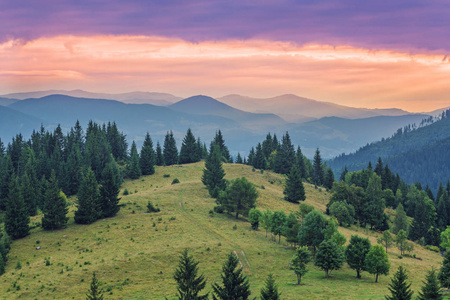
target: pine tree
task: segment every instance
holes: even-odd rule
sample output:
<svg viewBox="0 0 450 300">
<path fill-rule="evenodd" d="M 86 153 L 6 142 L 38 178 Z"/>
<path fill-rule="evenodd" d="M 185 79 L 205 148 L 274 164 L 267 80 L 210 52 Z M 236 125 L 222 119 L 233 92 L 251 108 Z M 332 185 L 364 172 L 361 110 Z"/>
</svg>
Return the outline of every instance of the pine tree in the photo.
<svg viewBox="0 0 450 300">
<path fill-rule="evenodd" d="M 176 146 L 176 142 L 172 131 L 171 131 L 166 134 L 164 142 L 163 149 L 164 160 L 166 165 L 172 165 L 177 164 L 178 160 L 178 151 Z"/>
<path fill-rule="evenodd" d="M 202 183 L 207 187 L 211 197 L 216 198 L 218 197 L 219 192 L 224 190 L 226 186 L 226 182 L 224 178 L 225 177 L 225 173 L 222 166 L 221 152 L 218 146 L 212 146 L 211 150 L 210 148 L 210 153 L 205 162 L 205 168 L 203 171 L 202 179 Z"/>
<path fill-rule="evenodd" d="M 361 272 L 366 270 L 365 259 L 371 248 L 371 244 L 368 238 L 363 238 L 357 235 L 352 235 L 350 241 L 350 242 L 345 251 L 346 260 L 349 266 L 357 272 L 357 278 L 360 279 L 361 277 Z"/>
<path fill-rule="evenodd" d="M 140 156 L 139 165 L 142 172 L 142 175 L 151 175 L 155 173 L 156 155 L 153 149 L 153 145 L 152 141 L 148 132 L 147 133 L 144 140 L 144 141 L 140 154 Z"/>
<path fill-rule="evenodd" d="M 348 172 L 347 166 L 346 165 L 343 171 L 340 176 L 340 181 L 343 182 L 345 181 L 345 178 Z"/>
<path fill-rule="evenodd" d="M 6 210 L 5 215 L 4 226 L 5 230 L 12 239 L 17 239 L 25 237 L 29 234 L 29 225 L 30 220 L 21 192 L 19 183 L 19 179 L 17 177 L 13 177 L 9 185 L 9 189 L 8 200 L 6 204 Z"/>
<path fill-rule="evenodd" d="M 66 178 L 62 184 L 64 192 L 68 195 L 73 195 L 77 193 L 79 188 L 80 183 L 82 178 L 82 157 L 79 143 L 75 143 L 70 151 L 67 162 L 65 165 L 65 169 Z"/>
<path fill-rule="evenodd" d="M 222 268 L 223 273 L 221 274 L 222 282 L 222 287 L 218 283 L 213 284 L 213 300 L 247 300 L 251 293 L 249 284 L 247 276 L 244 275 L 242 268 L 238 268 L 239 260 L 232 252 L 228 255 L 227 259 Z"/>
<path fill-rule="evenodd" d="M 158 140 L 156 150 L 156 165 L 159 166 L 163 166 L 165 165 L 164 158 L 162 151 L 162 149 Z"/>
<path fill-rule="evenodd" d="M 183 140 L 181 147 L 179 159 L 179 163 L 181 164 L 192 163 L 200 161 L 199 151 L 197 143 L 195 138 L 190 128 L 187 131 L 186 135 Z"/>
<path fill-rule="evenodd" d="M 265 170 L 267 168 L 267 164 L 266 159 L 263 152 L 262 147 L 260 143 L 259 142 L 256 148 L 255 158 L 253 164 L 253 166 L 257 169 Z"/>
<path fill-rule="evenodd" d="M 315 185 L 320 186 L 324 183 L 324 175 L 322 167 L 322 160 L 319 149 L 317 147 L 315 154 L 313 164 L 313 180 Z"/>
<path fill-rule="evenodd" d="M 450 287 L 450 251 L 447 250 L 444 255 L 444 259 L 438 275 L 438 278 L 442 286 L 446 288 Z"/>
<path fill-rule="evenodd" d="M 243 164 L 243 161 L 241 156 L 239 152 L 238 154 L 235 162 L 237 164 Z"/>
<path fill-rule="evenodd" d="M 120 187 L 122 180 L 119 169 L 117 168 L 116 164 L 113 160 L 112 162 L 106 165 L 102 173 L 101 184 L 99 188 L 100 196 L 100 201 L 101 217 L 104 218 L 111 217 L 117 214 L 120 209 L 119 204 L 120 198 L 118 198 Z"/>
<path fill-rule="evenodd" d="M 396 210 L 396 215 L 394 220 L 393 229 L 393 233 L 396 234 L 401 230 L 404 230 L 406 233 L 408 230 L 408 223 L 407 216 L 402 204 L 400 202 Z"/>
<path fill-rule="evenodd" d="M 291 170 L 287 177 L 283 193 L 285 195 L 284 200 L 294 203 L 299 203 L 299 201 L 303 201 L 306 199 L 305 192 L 300 173 L 297 164 L 291 166 Z"/>
<path fill-rule="evenodd" d="M 279 300 L 281 295 L 278 291 L 278 287 L 276 284 L 272 274 L 269 274 L 265 282 L 265 286 L 261 291 L 261 300 Z"/>
<path fill-rule="evenodd" d="M 384 220 L 384 213 L 385 205 L 384 200 L 382 197 L 381 178 L 375 174 L 371 174 L 373 175 L 370 177 L 368 185 L 366 189 L 365 206 L 366 204 L 365 210 L 366 218 L 367 222 L 371 225 L 371 229 L 374 227 L 381 230 L 382 224 L 381 222 Z"/>
<path fill-rule="evenodd" d="M 0 210 L 5 210 L 7 201 L 8 201 L 9 185 L 13 176 L 14 171 L 13 170 L 13 165 L 11 159 L 9 155 L 6 155 L 2 160 L 1 158 L 0 171 Z"/>
<path fill-rule="evenodd" d="M 28 174 L 26 172 L 22 177 L 21 187 L 21 191 L 24 202 L 27 209 L 27 214 L 30 216 L 35 216 L 37 213 L 37 207 L 36 198 L 38 198 L 38 190 L 40 194 L 40 188 L 35 186 L 31 184 L 31 180 Z"/>
<path fill-rule="evenodd" d="M 93 171 L 89 168 L 85 173 L 82 180 L 77 197 L 78 197 L 77 210 L 74 217 L 76 223 L 83 224 L 89 224 L 95 222 L 99 218 L 100 214 L 100 194 L 98 184 Z"/>
<path fill-rule="evenodd" d="M 296 159 L 295 150 L 293 146 L 288 132 L 282 137 L 282 143 L 277 152 L 275 159 L 274 171 L 281 174 L 288 174 L 290 171 L 293 164 L 294 166 Z"/>
<path fill-rule="evenodd" d="M 410 290 L 411 283 L 407 283 L 406 281 L 408 278 L 406 271 L 402 266 L 399 266 L 398 271 L 395 273 L 393 278 L 392 278 L 388 288 L 391 294 L 391 296 L 385 296 L 386 300 L 408 300 L 412 299 L 413 291 Z"/>
<path fill-rule="evenodd" d="M 177 269 L 175 271 L 174 278 L 177 282 L 178 299 L 183 300 L 197 300 L 208 299 L 208 293 L 204 295 L 198 295 L 204 289 L 206 284 L 206 280 L 203 274 L 198 276 L 198 262 L 195 261 L 193 257 L 189 254 L 186 248 L 181 254 L 178 265 Z"/>
<path fill-rule="evenodd" d="M 103 300 L 104 298 L 102 288 L 101 290 L 99 282 L 96 277 L 95 272 L 93 272 L 93 275 L 89 290 L 86 296 L 86 300 Z"/>
<path fill-rule="evenodd" d="M 53 170 L 50 178 L 46 185 L 46 189 L 44 197 L 44 215 L 42 219 L 42 227 L 46 230 L 50 230 L 59 229 L 63 227 L 67 224 L 68 218 L 66 216 L 68 212 L 68 209 L 65 196 L 60 190 L 56 179 L 56 175 Z"/>
<path fill-rule="evenodd" d="M 133 141 L 131 148 L 130 157 L 129 163 L 128 163 L 126 171 L 127 171 L 127 176 L 131 179 L 138 179 L 141 175 L 141 170 L 139 164 L 139 156 L 137 150 L 136 143 Z"/>
<path fill-rule="evenodd" d="M 329 190 L 331 190 L 333 186 L 334 178 L 334 174 L 331 168 L 327 168 L 325 173 L 323 186 Z"/>
<path fill-rule="evenodd" d="M 222 157 L 226 163 L 232 163 L 232 159 L 227 146 L 226 147 L 225 142 L 222 134 L 220 130 L 217 131 L 212 143 L 213 145 L 217 145 L 219 147 L 220 151 Z"/>
<path fill-rule="evenodd" d="M 418 299 L 421 300 L 426 300 L 435 299 L 440 300 L 444 299 L 442 289 L 437 277 L 435 269 L 432 269 L 427 273 L 425 282 L 423 280 L 423 285 L 420 292 L 419 293 Z"/>
</svg>

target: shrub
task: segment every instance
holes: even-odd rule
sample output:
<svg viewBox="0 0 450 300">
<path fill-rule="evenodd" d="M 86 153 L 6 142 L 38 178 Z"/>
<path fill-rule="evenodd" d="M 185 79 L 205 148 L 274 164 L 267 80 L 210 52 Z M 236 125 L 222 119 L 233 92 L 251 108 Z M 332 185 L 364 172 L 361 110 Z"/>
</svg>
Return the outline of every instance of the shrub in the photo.
<svg viewBox="0 0 450 300">
<path fill-rule="evenodd" d="M 223 207 L 219 205 L 220 206 L 215 206 L 214 208 L 214 212 L 221 214 L 224 212 L 224 208 Z"/>
<path fill-rule="evenodd" d="M 125 195 L 129 195 L 129 191 L 126 189 L 124 190 L 122 195 L 127 196 Z"/>
<path fill-rule="evenodd" d="M 169 178 L 170 176 L 170 174 L 165 174 L 164 173 L 163 178 Z"/>
<path fill-rule="evenodd" d="M 150 201 L 148 201 L 147 208 L 147 212 L 151 213 L 152 212 L 159 212 L 160 210 L 160 209 L 154 206 L 153 205 Z"/>
<path fill-rule="evenodd" d="M 178 178 L 174 178 L 172 182 L 172 185 L 175 184 L 181 183 L 180 182 Z"/>
</svg>

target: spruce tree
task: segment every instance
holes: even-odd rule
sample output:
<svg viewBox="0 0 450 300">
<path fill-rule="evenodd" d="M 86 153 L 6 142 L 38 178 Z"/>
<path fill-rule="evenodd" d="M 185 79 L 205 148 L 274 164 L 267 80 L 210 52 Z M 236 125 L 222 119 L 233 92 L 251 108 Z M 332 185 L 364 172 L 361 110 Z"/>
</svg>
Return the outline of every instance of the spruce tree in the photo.
<svg viewBox="0 0 450 300">
<path fill-rule="evenodd" d="M 9 236 L 13 239 L 17 239 L 25 237 L 29 234 L 29 226 L 30 218 L 27 211 L 21 192 L 20 186 L 18 178 L 14 176 L 11 181 L 9 185 L 9 190 L 8 199 L 6 205 L 6 210 L 5 215 L 4 226 L 5 230 Z"/>
<path fill-rule="evenodd" d="M 66 178 L 62 184 L 64 192 L 68 195 L 75 195 L 78 191 L 79 187 L 82 177 L 82 157 L 79 143 L 75 143 L 70 151 L 67 161 L 65 165 L 65 172 Z"/>
<path fill-rule="evenodd" d="M 274 171 L 281 174 L 288 174 L 290 171 L 293 164 L 294 166 L 296 159 L 295 150 L 293 146 L 288 132 L 282 137 L 282 143 L 277 152 L 274 164 Z"/>
<path fill-rule="evenodd" d="M 137 150 L 136 144 L 133 140 L 130 153 L 130 159 L 127 166 L 127 176 L 131 179 L 138 179 L 141 175 L 141 170 L 139 164 L 139 156 Z"/>
<path fill-rule="evenodd" d="M 408 230 L 408 223 L 407 216 L 402 204 L 400 202 L 398 206 L 397 205 L 396 214 L 394 220 L 393 229 L 393 233 L 396 234 L 401 230 L 404 230 L 406 233 Z"/>
<path fill-rule="evenodd" d="M 121 182 L 122 184 L 122 178 L 115 162 L 113 161 L 106 165 L 102 173 L 101 184 L 99 188 L 100 196 L 100 201 L 101 217 L 104 218 L 111 217 L 117 214 L 120 209 L 119 204 L 120 198 L 118 198 Z"/>
<path fill-rule="evenodd" d="M 247 276 L 244 275 L 242 268 L 238 268 L 239 260 L 232 251 L 228 256 L 227 259 L 222 268 L 223 273 L 221 274 L 222 282 L 222 286 L 217 283 L 213 284 L 213 300 L 247 300 L 251 293 L 249 284 Z"/>
<path fill-rule="evenodd" d="M 85 173 L 82 180 L 77 196 L 78 200 L 77 205 L 77 210 L 74 217 L 75 222 L 81 224 L 89 224 L 95 222 L 99 218 L 100 214 L 100 194 L 98 184 L 93 171 L 89 168 Z"/>
<path fill-rule="evenodd" d="M 203 274 L 198 276 L 198 262 L 195 261 L 193 257 L 189 254 L 186 248 L 181 254 L 178 265 L 177 269 L 175 271 L 174 278 L 177 283 L 177 289 L 178 293 L 177 298 L 181 300 L 197 300 L 208 299 L 208 293 L 204 295 L 199 295 L 204 288 L 206 284 L 206 280 Z"/>
<path fill-rule="evenodd" d="M 306 180 L 307 176 L 306 167 L 304 157 L 301 150 L 300 146 L 298 146 L 296 154 L 296 164 L 298 165 L 299 171 L 301 178 L 305 178 Z"/>
<path fill-rule="evenodd" d="M 176 142 L 172 131 L 166 133 L 163 148 L 164 161 L 166 165 L 172 165 L 177 164 L 178 160 L 178 151 L 176 146 Z"/>
<path fill-rule="evenodd" d="M 406 281 L 408 278 L 406 271 L 402 266 L 399 266 L 398 271 L 395 273 L 393 278 L 392 278 L 388 288 L 391 294 L 390 296 L 385 296 L 386 300 L 408 300 L 412 299 L 413 291 L 410 290 L 411 283 L 407 283 Z"/>
<path fill-rule="evenodd" d="M 219 147 L 221 155 L 225 163 L 232 163 L 232 159 L 227 146 L 226 147 L 225 142 L 222 134 L 220 130 L 217 131 L 212 143 L 213 145 L 217 145 Z"/>
<path fill-rule="evenodd" d="M 144 140 L 144 141 L 140 154 L 140 156 L 139 165 L 142 172 L 142 175 L 151 175 L 155 173 L 156 155 L 154 150 L 152 141 L 148 132 L 147 133 Z"/>
<path fill-rule="evenodd" d="M 21 183 L 21 191 L 24 202 L 27 209 L 27 214 L 30 216 L 35 216 L 37 213 L 37 208 L 36 197 L 37 199 L 40 193 L 40 188 L 33 185 L 32 186 L 31 180 L 28 174 L 26 173 L 22 176 Z"/>
<path fill-rule="evenodd" d="M 324 182 L 324 175 L 322 167 L 322 160 L 319 149 L 317 148 L 314 156 L 313 167 L 313 180 L 315 185 L 317 186 L 321 186 Z"/>
<path fill-rule="evenodd" d="M 444 259 L 438 275 L 438 278 L 442 286 L 446 288 L 450 287 L 450 251 L 447 250 L 444 255 Z"/>
<path fill-rule="evenodd" d="M 261 291 L 261 300 L 279 300 L 281 295 L 278 291 L 278 287 L 276 284 L 272 274 L 269 274 L 265 282 L 265 286 Z"/>
<path fill-rule="evenodd" d="M 195 138 L 190 128 L 187 131 L 186 135 L 183 140 L 182 143 L 180 151 L 179 162 L 181 164 L 198 162 L 200 159 L 198 146 Z"/>
<path fill-rule="evenodd" d="M 294 203 L 299 203 L 299 201 L 303 201 L 306 199 L 305 192 L 300 173 L 297 164 L 291 166 L 291 170 L 287 177 L 283 193 L 285 195 L 284 200 Z"/>
<path fill-rule="evenodd" d="M 226 182 L 224 178 L 225 177 L 225 173 L 222 166 L 221 152 L 218 146 L 212 146 L 212 150 L 211 148 L 210 153 L 205 162 L 205 168 L 203 171 L 202 179 L 202 183 L 207 187 L 211 197 L 216 198 L 218 197 L 219 192 L 224 190 L 226 186 Z"/>
<path fill-rule="evenodd" d="M 238 153 L 235 163 L 238 164 L 243 164 L 243 160 L 240 154 L 241 153 Z"/>
<path fill-rule="evenodd" d="M 65 196 L 60 190 L 56 179 L 56 175 L 53 170 L 50 178 L 46 185 L 46 189 L 44 197 L 44 210 L 43 208 L 44 215 L 42 219 L 42 227 L 46 230 L 50 230 L 59 229 L 63 227 L 67 224 L 68 218 L 66 216 L 68 212 L 68 209 Z"/>
<path fill-rule="evenodd" d="M 426 300 L 435 299 L 440 300 L 444 299 L 442 289 L 437 277 L 435 269 L 432 269 L 427 273 L 425 281 L 423 281 L 423 285 L 419 294 L 418 299 L 421 300 Z"/>
<path fill-rule="evenodd" d="M 159 166 L 163 166 L 165 165 L 164 158 L 162 151 L 162 149 L 158 140 L 156 150 L 156 165 Z"/>
<path fill-rule="evenodd" d="M 8 201 L 9 185 L 13 176 L 14 171 L 13 170 L 13 165 L 11 159 L 9 155 L 6 155 L 0 162 L 0 210 L 5 210 L 7 201 Z"/>
<path fill-rule="evenodd" d="M 99 281 L 98 281 L 96 277 L 95 272 L 93 272 L 92 280 L 90 286 L 90 288 L 87 294 L 86 295 L 86 300 L 104 300 L 103 291 L 100 287 Z"/>
</svg>

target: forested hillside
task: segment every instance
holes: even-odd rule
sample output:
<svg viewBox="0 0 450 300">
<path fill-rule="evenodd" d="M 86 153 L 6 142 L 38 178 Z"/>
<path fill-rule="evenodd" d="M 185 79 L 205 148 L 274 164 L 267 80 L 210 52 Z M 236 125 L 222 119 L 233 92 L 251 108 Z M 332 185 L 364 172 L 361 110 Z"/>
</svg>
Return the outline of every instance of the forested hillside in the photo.
<svg viewBox="0 0 450 300">
<path fill-rule="evenodd" d="M 380 156 L 389 166 L 393 172 L 398 173 L 408 183 L 421 182 L 424 186 L 428 184 L 435 192 L 440 182 L 446 182 L 449 178 L 449 170 L 450 152 L 448 147 L 450 134 L 450 111 L 446 110 L 436 122 L 429 118 L 427 122 L 432 124 L 420 127 L 410 125 L 400 129 L 391 137 L 368 145 L 351 154 L 338 156 L 334 159 L 327 162 L 332 169 L 339 175 L 346 166 L 349 171 L 355 171 L 366 167 L 369 161 L 375 163 Z"/>
</svg>

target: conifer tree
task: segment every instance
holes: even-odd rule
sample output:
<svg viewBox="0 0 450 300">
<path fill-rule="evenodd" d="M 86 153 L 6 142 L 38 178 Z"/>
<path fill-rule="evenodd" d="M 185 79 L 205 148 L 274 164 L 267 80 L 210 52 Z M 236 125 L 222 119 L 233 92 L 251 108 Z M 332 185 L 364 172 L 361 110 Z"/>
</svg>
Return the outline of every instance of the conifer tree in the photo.
<svg viewBox="0 0 450 300">
<path fill-rule="evenodd" d="M 300 173 L 297 164 L 291 166 L 291 170 L 287 177 L 283 193 L 285 195 L 284 199 L 289 202 L 298 203 L 306 199 L 305 192 Z"/>
<path fill-rule="evenodd" d="M 317 147 L 315 154 L 313 164 L 313 180 L 315 185 L 320 186 L 324 183 L 324 175 L 322 167 L 322 160 L 319 149 Z"/>
<path fill-rule="evenodd" d="M 277 154 L 275 160 L 274 171 L 281 174 L 287 174 L 290 172 L 291 168 L 295 163 L 296 158 L 294 146 L 292 144 L 289 133 L 287 132 L 283 136 L 281 145 L 277 151 Z"/>
<path fill-rule="evenodd" d="M 176 146 L 176 142 L 172 131 L 166 133 L 163 148 L 164 161 L 166 165 L 172 165 L 177 164 L 178 160 L 178 151 Z"/>
<path fill-rule="evenodd" d="M 402 204 L 400 202 L 396 210 L 396 215 L 394 219 L 393 229 L 393 233 L 396 234 L 401 230 L 404 230 L 406 233 L 408 230 L 408 223 L 407 216 Z"/>
<path fill-rule="evenodd" d="M 5 215 L 4 226 L 5 230 L 9 236 L 13 239 L 17 239 L 25 237 L 29 234 L 29 225 L 30 219 L 22 196 L 19 182 L 18 178 L 14 176 L 11 181 L 9 185 L 9 190 L 8 199 L 6 205 L 6 210 Z"/>
<path fill-rule="evenodd" d="M 89 224 L 95 222 L 99 218 L 100 214 L 100 194 L 98 184 L 93 171 L 89 168 L 85 173 L 82 180 L 77 196 L 78 200 L 77 206 L 77 210 L 74 217 L 76 223 L 83 224 Z"/>
<path fill-rule="evenodd" d="M 140 154 L 140 156 L 139 165 L 142 172 L 142 175 L 151 175 L 155 173 L 155 169 L 154 167 L 156 163 L 156 156 L 155 152 L 153 148 L 153 143 L 148 132 L 147 133 L 144 140 L 144 141 Z"/>
<path fill-rule="evenodd" d="M 127 176 L 131 179 L 138 179 L 141 175 L 141 170 L 139 164 L 139 156 L 137 150 L 136 143 L 133 141 L 131 148 L 130 157 L 129 164 L 128 162 L 127 169 Z"/>
<path fill-rule="evenodd" d="M 187 131 L 186 135 L 183 140 L 181 145 L 179 161 L 180 164 L 191 163 L 200 161 L 199 151 L 197 143 L 195 138 L 190 128 Z"/>
<path fill-rule="evenodd" d="M 347 166 L 345 166 L 343 171 L 340 176 L 340 180 L 341 182 L 345 182 L 345 178 L 348 172 Z"/>
<path fill-rule="evenodd" d="M 82 157 L 79 143 L 75 143 L 70 151 L 67 161 L 65 165 L 65 173 L 66 177 L 63 184 L 62 184 L 64 192 L 68 195 L 73 195 L 77 193 L 79 188 L 80 183 L 82 178 Z"/>
<path fill-rule="evenodd" d="M 276 284 L 272 274 L 269 274 L 265 282 L 265 286 L 261 291 L 261 300 L 279 300 L 281 295 L 278 291 L 278 287 Z"/>
<path fill-rule="evenodd" d="M 419 294 L 418 299 L 421 300 L 426 300 L 435 299 L 440 300 L 444 299 L 442 289 L 437 277 L 435 269 L 432 269 L 427 273 L 425 281 L 423 281 L 423 285 Z"/>
<path fill-rule="evenodd" d="M 267 164 L 266 159 L 263 152 L 261 144 L 259 142 L 256 148 L 255 158 L 254 161 L 253 166 L 257 169 L 265 170 L 267 168 Z"/>
<path fill-rule="evenodd" d="M 100 287 L 99 281 L 98 281 L 96 277 L 95 272 L 93 272 L 92 280 L 90 286 L 90 288 L 86 296 L 86 300 L 104 300 L 103 291 Z"/>
<path fill-rule="evenodd" d="M 112 162 L 106 165 L 102 173 L 101 184 L 99 188 L 100 196 L 100 203 L 101 217 L 105 218 L 113 216 L 117 214 L 120 209 L 119 204 L 120 198 L 118 198 L 120 187 L 122 180 L 119 169 L 117 168 L 116 164 L 113 160 Z"/>
<path fill-rule="evenodd" d="M 199 295 L 204 288 L 206 284 L 206 280 L 203 274 L 198 276 L 198 262 L 195 261 L 193 257 L 189 254 L 186 248 L 181 254 L 178 265 L 177 269 L 175 271 L 174 278 L 177 282 L 178 299 L 183 300 L 197 300 L 208 299 L 208 293 L 204 295 Z"/>
<path fill-rule="evenodd" d="M 10 183 L 13 176 L 14 171 L 13 170 L 13 165 L 11 160 L 10 155 L 6 155 L 2 160 L 1 158 L 0 171 L 0 210 L 5 210 L 7 201 L 8 199 L 9 187 L 9 183 Z"/>
<path fill-rule="evenodd" d="M 212 143 L 213 145 L 217 145 L 219 147 L 220 151 L 222 157 L 226 163 L 232 163 L 232 159 L 227 146 L 226 147 L 225 142 L 222 134 L 220 130 L 217 131 Z"/>
<path fill-rule="evenodd" d="M 242 268 L 238 268 L 239 260 L 232 252 L 228 255 L 227 259 L 222 268 L 223 273 L 221 274 L 222 282 L 222 286 L 217 283 L 213 284 L 213 300 L 229 300 L 233 299 L 238 300 L 247 300 L 251 293 L 249 284 L 247 276 L 244 275 Z"/>
<path fill-rule="evenodd" d="M 156 150 L 156 165 L 159 166 L 163 166 L 165 165 L 164 158 L 162 151 L 162 149 L 158 140 Z"/>
<path fill-rule="evenodd" d="M 305 178 L 306 180 L 307 176 L 306 167 L 303 154 L 302 153 L 300 146 L 297 147 L 296 157 L 296 161 L 299 171 L 301 178 Z"/>
<path fill-rule="evenodd" d="M 239 152 L 238 154 L 235 162 L 237 164 L 243 164 L 243 161 L 241 156 Z"/>
<path fill-rule="evenodd" d="M 27 209 L 27 214 L 30 216 L 35 216 L 37 213 L 37 208 L 36 197 L 37 199 L 40 192 L 40 188 L 36 190 L 36 186 L 35 186 L 31 184 L 31 180 L 28 174 L 26 173 L 22 176 L 21 183 L 21 191 L 24 202 Z M 39 190 L 39 194 L 38 193 Z"/>
<path fill-rule="evenodd" d="M 357 278 L 360 279 L 361 277 L 361 272 L 366 270 L 365 259 L 371 248 L 371 244 L 368 238 L 363 238 L 357 235 L 352 235 L 349 244 L 346 248 L 345 252 L 346 260 L 349 266 L 357 272 Z"/>
<path fill-rule="evenodd" d="M 50 230 L 59 229 L 63 227 L 67 224 L 68 218 L 66 216 L 68 212 L 68 209 L 65 197 L 58 186 L 58 183 L 56 179 L 56 175 L 53 170 L 50 178 L 46 185 L 46 189 L 44 197 L 44 210 L 43 208 L 44 215 L 42 219 L 42 227 L 46 230 Z"/>
<path fill-rule="evenodd" d="M 444 259 L 442 263 L 442 265 L 438 274 L 438 278 L 442 286 L 446 288 L 450 287 L 450 251 L 447 250 L 444 255 Z"/>
<path fill-rule="evenodd" d="M 371 230 L 374 226 L 378 229 L 382 229 L 382 223 L 381 223 L 384 219 L 384 213 L 385 205 L 384 200 L 382 197 L 381 178 L 373 173 L 369 180 L 368 187 L 367 185 L 365 196 L 366 194 L 365 201 L 365 210 L 366 218 L 367 222 L 371 225 Z"/>
<path fill-rule="evenodd" d="M 226 186 L 225 175 L 222 165 L 221 153 L 219 147 L 212 145 L 209 155 L 205 162 L 205 168 L 203 171 L 202 179 L 202 183 L 207 187 L 210 194 L 212 198 L 218 198 L 219 192 L 224 190 Z"/>
<path fill-rule="evenodd" d="M 402 266 L 399 266 L 398 271 L 395 273 L 393 278 L 392 278 L 388 288 L 391 294 L 390 296 L 385 296 L 386 300 L 408 300 L 412 299 L 413 291 L 410 290 L 411 283 L 407 283 L 406 281 L 408 278 L 406 271 Z"/>
</svg>

